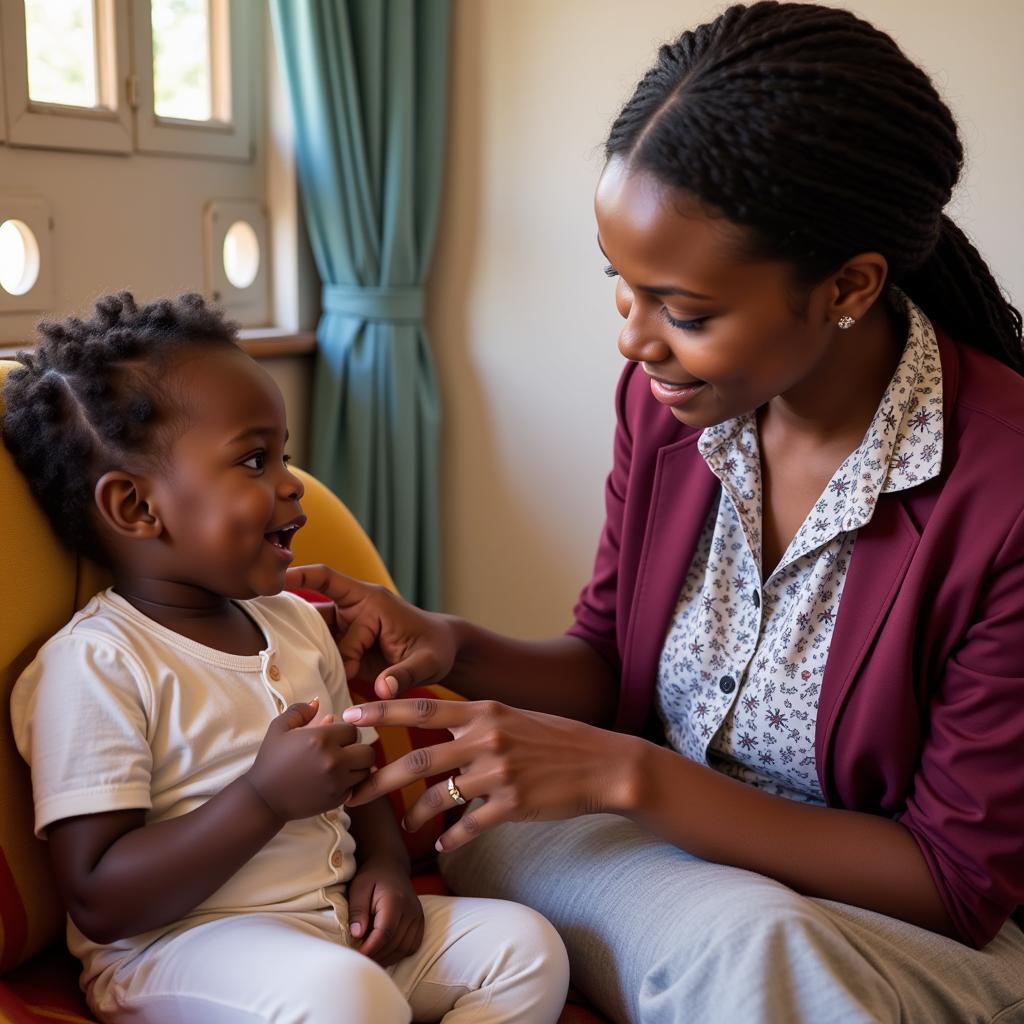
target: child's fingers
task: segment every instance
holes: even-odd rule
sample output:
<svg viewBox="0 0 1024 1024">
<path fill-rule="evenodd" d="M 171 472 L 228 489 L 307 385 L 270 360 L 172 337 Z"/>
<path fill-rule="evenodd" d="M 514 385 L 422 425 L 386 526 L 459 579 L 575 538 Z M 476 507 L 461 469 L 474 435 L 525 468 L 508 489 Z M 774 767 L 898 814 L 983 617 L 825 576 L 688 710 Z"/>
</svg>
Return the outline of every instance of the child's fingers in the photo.
<svg viewBox="0 0 1024 1024">
<path fill-rule="evenodd" d="M 364 937 L 369 927 L 370 917 L 370 906 L 374 888 L 372 881 L 357 875 L 351 884 L 348 894 L 349 918 L 349 927 L 351 935 L 358 940 Z"/>
<path fill-rule="evenodd" d="M 400 901 L 397 895 L 392 893 L 386 893 L 374 901 L 371 929 L 360 949 L 363 954 L 379 963 L 383 963 L 384 959 L 393 953 L 400 935 L 405 932 L 402 926 Z"/>
</svg>

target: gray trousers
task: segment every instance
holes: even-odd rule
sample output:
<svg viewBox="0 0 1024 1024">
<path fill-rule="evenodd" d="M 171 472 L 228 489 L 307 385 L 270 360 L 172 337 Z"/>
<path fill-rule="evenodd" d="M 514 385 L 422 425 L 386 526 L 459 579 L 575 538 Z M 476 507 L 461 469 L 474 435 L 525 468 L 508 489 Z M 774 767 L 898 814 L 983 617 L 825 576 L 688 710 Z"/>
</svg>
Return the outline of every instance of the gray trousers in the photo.
<svg viewBox="0 0 1024 1024">
<path fill-rule="evenodd" d="M 1024 1022 L 1024 933 L 1010 921 L 984 950 L 979 951 L 884 915 L 830 901 L 804 897 L 781 884 L 751 872 L 702 861 L 662 841 L 627 820 L 613 815 L 595 815 L 564 822 L 503 825 L 441 859 L 441 871 L 457 894 L 519 901 L 541 912 L 556 926 L 569 950 L 573 985 L 616 1024 L 761 1024 L 856 1022 Z"/>
</svg>

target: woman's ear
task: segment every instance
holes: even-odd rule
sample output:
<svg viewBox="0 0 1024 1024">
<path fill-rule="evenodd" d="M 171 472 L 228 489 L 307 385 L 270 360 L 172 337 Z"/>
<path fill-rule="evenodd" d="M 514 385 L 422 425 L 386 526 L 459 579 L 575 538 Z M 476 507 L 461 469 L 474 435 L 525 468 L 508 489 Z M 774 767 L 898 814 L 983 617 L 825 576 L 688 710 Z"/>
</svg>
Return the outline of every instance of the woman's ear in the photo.
<svg viewBox="0 0 1024 1024">
<path fill-rule="evenodd" d="M 888 266 L 886 258 L 878 252 L 867 252 L 851 257 L 832 278 L 832 286 L 827 316 L 834 325 L 840 317 L 847 316 L 859 321 L 867 314 L 884 290 L 888 275 Z"/>
<path fill-rule="evenodd" d="M 95 485 L 94 496 L 98 513 L 104 526 L 118 537 L 131 540 L 146 540 L 158 538 L 164 530 L 158 513 L 150 500 L 147 478 L 120 471 L 111 471 L 102 475 Z"/>
</svg>

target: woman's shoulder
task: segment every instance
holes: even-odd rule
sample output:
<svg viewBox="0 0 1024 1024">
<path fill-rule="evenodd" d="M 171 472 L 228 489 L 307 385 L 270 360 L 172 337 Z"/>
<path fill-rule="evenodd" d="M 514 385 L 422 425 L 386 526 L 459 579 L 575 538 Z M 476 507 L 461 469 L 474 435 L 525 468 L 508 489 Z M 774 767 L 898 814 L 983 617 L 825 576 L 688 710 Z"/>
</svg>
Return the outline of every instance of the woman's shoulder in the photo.
<svg viewBox="0 0 1024 1024">
<path fill-rule="evenodd" d="M 991 355 L 963 342 L 948 342 L 957 354 L 957 374 L 950 418 L 959 428 L 960 437 L 967 444 L 994 444 L 1024 453 L 1024 377 Z"/>
</svg>

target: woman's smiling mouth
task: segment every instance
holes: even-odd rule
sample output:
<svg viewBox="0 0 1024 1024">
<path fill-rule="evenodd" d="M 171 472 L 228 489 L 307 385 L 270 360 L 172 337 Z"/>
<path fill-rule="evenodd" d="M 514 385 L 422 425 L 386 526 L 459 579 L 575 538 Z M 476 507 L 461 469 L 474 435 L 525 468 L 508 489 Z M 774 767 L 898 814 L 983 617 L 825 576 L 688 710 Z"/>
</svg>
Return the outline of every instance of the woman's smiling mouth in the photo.
<svg viewBox="0 0 1024 1024">
<path fill-rule="evenodd" d="M 660 379 L 648 374 L 653 397 L 658 401 L 669 406 L 677 406 L 685 402 L 704 387 L 706 382 L 700 381 L 692 381 L 684 383 L 676 383 Z"/>
</svg>

